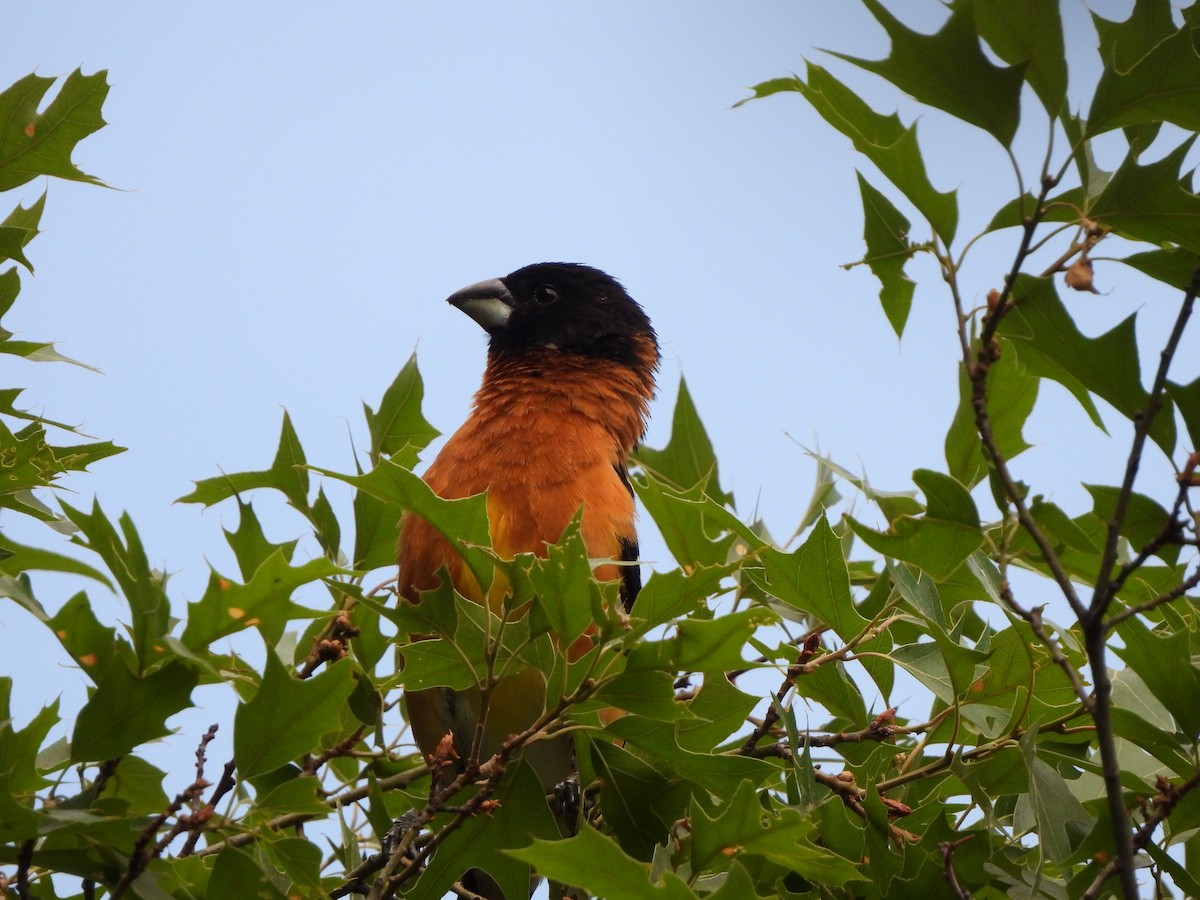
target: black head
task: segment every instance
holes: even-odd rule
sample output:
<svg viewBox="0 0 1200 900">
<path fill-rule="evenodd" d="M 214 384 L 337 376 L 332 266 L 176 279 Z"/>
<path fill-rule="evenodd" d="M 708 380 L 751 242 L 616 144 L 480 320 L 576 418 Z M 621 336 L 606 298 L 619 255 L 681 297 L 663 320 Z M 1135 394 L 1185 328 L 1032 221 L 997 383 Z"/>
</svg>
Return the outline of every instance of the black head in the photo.
<svg viewBox="0 0 1200 900">
<path fill-rule="evenodd" d="M 597 269 L 573 263 L 540 263 L 521 268 L 500 279 L 485 281 L 460 290 L 447 300 L 477 321 L 489 333 L 491 350 L 504 354 L 520 354 L 551 349 L 605 359 L 640 368 L 657 361 L 657 344 L 654 330 L 640 305 L 632 299 L 617 280 Z"/>
</svg>

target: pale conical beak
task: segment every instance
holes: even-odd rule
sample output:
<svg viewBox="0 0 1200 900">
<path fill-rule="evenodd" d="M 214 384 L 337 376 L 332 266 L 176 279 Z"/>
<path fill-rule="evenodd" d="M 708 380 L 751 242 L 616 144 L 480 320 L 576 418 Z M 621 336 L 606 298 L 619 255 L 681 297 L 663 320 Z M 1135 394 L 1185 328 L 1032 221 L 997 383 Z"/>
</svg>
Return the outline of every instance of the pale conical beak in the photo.
<svg viewBox="0 0 1200 900">
<path fill-rule="evenodd" d="M 452 294 L 447 301 L 472 318 L 487 332 L 491 334 L 505 327 L 513 311 L 515 302 L 510 292 L 500 279 L 490 279 L 466 287 Z"/>
</svg>

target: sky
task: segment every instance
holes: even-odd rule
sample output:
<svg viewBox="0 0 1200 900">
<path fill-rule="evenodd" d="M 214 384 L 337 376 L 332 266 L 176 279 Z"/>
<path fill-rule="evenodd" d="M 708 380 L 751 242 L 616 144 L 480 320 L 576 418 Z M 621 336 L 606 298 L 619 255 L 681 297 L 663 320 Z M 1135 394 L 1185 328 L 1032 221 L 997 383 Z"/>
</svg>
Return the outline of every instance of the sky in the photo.
<svg viewBox="0 0 1200 900">
<path fill-rule="evenodd" d="M 109 70 L 108 126 L 78 146 L 74 160 L 114 189 L 39 180 L 3 198 L 9 207 L 49 189 L 41 236 L 27 249 L 35 267 L 5 325 L 100 369 L 0 361 L 3 384 L 26 387 L 25 403 L 130 449 L 67 481 L 69 501 L 129 511 L 179 602 L 200 597 L 211 566 L 235 570 L 220 529 L 236 527 L 236 508 L 176 504 L 197 478 L 266 467 L 274 455 L 283 409 L 291 414 L 311 464 L 348 471 L 366 436 L 360 404 L 374 405 L 414 349 L 425 380 L 427 419 L 447 433 L 464 419 L 484 363 L 485 335 L 443 300 L 464 285 L 546 259 L 589 263 L 616 275 L 651 316 L 665 351 L 647 444 L 665 444 L 679 379 L 685 376 L 742 515 L 761 515 L 776 536 L 790 536 L 807 503 L 817 468 L 802 447 L 819 448 L 884 490 L 910 489 L 913 468 L 944 467 L 942 445 L 956 402 L 954 311 L 931 264 L 917 260 L 908 271 L 920 283 L 907 334 L 899 342 L 878 306 L 878 285 L 865 268 L 842 269 L 863 254 L 856 166 L 882 188 L 883 180 L 795 94 L 734 106 L 757 82 L 803 70 L 805 58 L 824 64 L 883 111 L 915 115 L 908 99 L 817 47 L 878 59 L 888 52 L 883 30 L 855 3 L 664 3 L 360 3 L 303 7 L 280 3 L 128 4 L 27 3 L 8 9 L 0 85 L 26 75 Z M 1109 409 L 1113 439 L 1098 435 L 1058 388 L 1047 385 L 1025 435 L 1036 446 L 1019 462 L 1018 474 L 1075 515 L 1089 508 L 1081 482 L 1116 482 L 1128 439 Z M 936 188 L 959 189 L 962 243 L 1017 191 L 1008 160 L 992 139 L 933 110 L 918 125 Z M 1 673 L 18 677 L 14 709 L 21 723 L 57 694 L 68 712 L 83 704 L 85 681 L 45 629 L 11 604 L 0 606 Z M 1092 335 L 1139 311 L 1145 367 L 1169 326 L 1169 301 L 1114 266 L 1097 265 L 1100 294 L 1067 298 Z M 1016 241 L 1003 233 L 975 244 L 964 280 L 971 305 L 1000 285 Z M 1044 151 L 1045 125 L 1032 116 L 1015 145 L 1027 180 L 1035 178 Z M 894 0 L 888 5 L 913 27 L 933 31 L 945 15 L 936 0 Z M 1066 3 L 1067 32 L 1085 54 L 1094 41 L 1083 4 Z M 181 715 L 177 752 L 187 755 L 214 712 Z M 299 536 L 302 523 L 263 500 L 270 538 Z M 12 537 L 60 549 L 58 535 L 14 520 L 0 520 Z M 79 587 L 39 578 L 40 598 L 53 611 Z M 1086 96 L 1095 65 L 1076 53 L 1072 95 Z M 660 569 L 671 563 L 646 523 L 643 555 Z M 1111 18 L 1123 18 L 1130 4 L 1114 0 L 1090 5 Z M 1179 352 L 1180 361 L 1200 359 L 1194 334 Z M 95 603 L 119 619 L 118 604 L 94 590 Z M 346 493 L 327 487 L 344 510 Z"/>
</svg>

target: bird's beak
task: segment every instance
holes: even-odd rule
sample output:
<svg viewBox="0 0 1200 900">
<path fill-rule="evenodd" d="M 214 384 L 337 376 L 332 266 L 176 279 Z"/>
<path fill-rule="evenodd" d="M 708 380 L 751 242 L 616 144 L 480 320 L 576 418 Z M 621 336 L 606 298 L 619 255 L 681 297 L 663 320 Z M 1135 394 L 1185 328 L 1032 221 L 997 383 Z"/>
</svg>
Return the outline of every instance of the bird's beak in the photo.
<svg viewBox="0 0 1200 900">
<path fill-rule="evenodd" d="M 472 318 L 488 333 L 492 334 L 505 327 L 513 311 L 515 302 L 510 292 L 500 279 L 492 279 L 471 285 L 452 294 L 447 301 Z"/>
</svg>

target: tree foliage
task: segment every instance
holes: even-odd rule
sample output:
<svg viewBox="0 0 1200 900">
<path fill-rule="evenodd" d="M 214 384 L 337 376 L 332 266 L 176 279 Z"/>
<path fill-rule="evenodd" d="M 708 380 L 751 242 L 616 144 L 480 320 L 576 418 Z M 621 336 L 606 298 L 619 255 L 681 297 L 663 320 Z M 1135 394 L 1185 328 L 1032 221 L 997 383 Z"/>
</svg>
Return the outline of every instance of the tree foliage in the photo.
<svg viewBox="0 0 1200 900">
<path fill-rule="evenodd" d="M 204 595 L 185 606 L 151 565 L 131 518 L 54 499 L 61 478 L 121 450 L 17 406 L 20 389 L 0 390 L 0 507 L 73 535 L 73 557 L 0 538 L 0 595 L 51 630 L 93 685 L 67 740 L 47 743 L 60 715 L 55 701 L 25 724 L 9 717 L 11 691 L 40 689 L 0 678 L 0 885 L 20 897 L 440 897 L 469 866 L 485 868 L 512 898 L 526 894 L 531 871 L 603 897 L 1137 896 L 1139 886 L 1200 896 L 1200 577 L 1195 500 L 1200 432 L 1200 371 L 1176 353 L 1200 288 L 1200 200 L 1184 167 L 1200 124 L 1200 13 L 1139 0 L 1125 22 L 1094 17 L 1103 75 L 1078 113 L 1071 104 L 1062 20 L 1054 4 L 958 0 L 935 34 L 916 33 L 876 0 L 863 0 L 892 41 L 885 60 L 834 54 L 996 141 L 1012 161 L 1013 201 L 997 211 L 960 209 L 957 192 L 935 189 L 914 125 L 875 109 L 821 65 L 758 85 L 754 98 L 795 92 L 863 156 L 864 262 L 879 281 L 882 312 L 902 337 L 914 302 L 942 302 L 959 343 L 958 409 L 947 424 L 944 457 L 912 472 L 912 490 L 882 491 L 827 458 L 795 537 L 781 545 L 739 513 L 685 384 L 680 386 L 669 443 L 640 451 L 632 484 L 677 564 L 651 575 L 630 616 L 591 572 L 576 525 L 543 557 L 498 558 L 489 550 L 484 499 L 439 500 L 412 471 L 437 431 L 425 420 L 415 358 L 365 415 L 370 447 L 349 473 L 311 466 L 287 415 L 269 468 L 200 480 L 184 503 L 237 503 L 239 526 L 225 535 L 238 571 L 212 572 Z M 405 688 L 478 686 L 485 701 L 498 676 L 528 671 L 547 684 L 544 714 L 449 784 L 434 782 L 407 735 L 396 700 Z M 95 183 L 70 162 L 74 144 L 101 126 L 106 75 L 73 73 L 39 114 L 54 80 L 31 75 L 0 94 L 0 190 L 46 175 Z M 1123 421 L 1106 426 L 1129 439 L 1127 463 L 1107 484 L 1087 485 L 1091 508 L 1067 511 L 1048 499 L 1056 485 L 1022 482 L 1023 429 L 1049 379 L 1103 432 L 1100 400 Z M 388 587 L 399 515 L 415 510 L 455 543 L 481 584 L 501 576 L 512 590 L 499 612 L 481 608 L 444 588 L 421 605 L 397 604 Z M 1063 288 L 1093 292 L 1093 261 L 1101 244 L 1133 270 L 1174 290 L 1175 325 L 1143 372 L 1136 312 L 1103 335 L 1087 336 Z M 238 709 L 197 739 L 195 776 L 161 772 L 142 757 L 202 685 L 226 685 Z M 583 799 L 575 833 L 563 839 L 538 782 L 521 762 L 527 748 L 562 733 L 574 737 Z M 0 317 L 11 312 L 46 196 L 0 222 Z M 276 491 L 311 531 L 315 559 L 266 537 L 251 498 Z M 975 230 L 1009 242 L 1011 264 L 992 284 L 964 283 Z M 79 592 L 50 611 L 36 589 L 42 571 L 77 579 Z M 0 351 L 33 360 L 63 360 L 53 347 L 0 331 Z M 100 621 L 87 591 L 114 591 L 128 607 L 120 627 Z M 945 282 L 919 295 L 907 271 L 915 256 L 934 260 Z M 595 622 L 595 647 L 574 663 L 557 652 Z M 1114 172 L 1097 167 L 1091 146 L 1102 137 L 1125 152 Z M 206 752 L 218 727 L 232 730 L 233 758 L 221 766 Z M 329 479 L 353 486 L 351 509 L 336 511 L 321 483 Z M 1021 133 L 1040 134 L 1044 151 L 1027 160 L 1016 149 Z M 234 635 L 258 638 L 266 657 L 227 649 Z M 856 516 L 841 508 L 838 486 L 860 501 Z M 1045 613 L 1052 591 L 1067 620 Z"/>
</svg>

